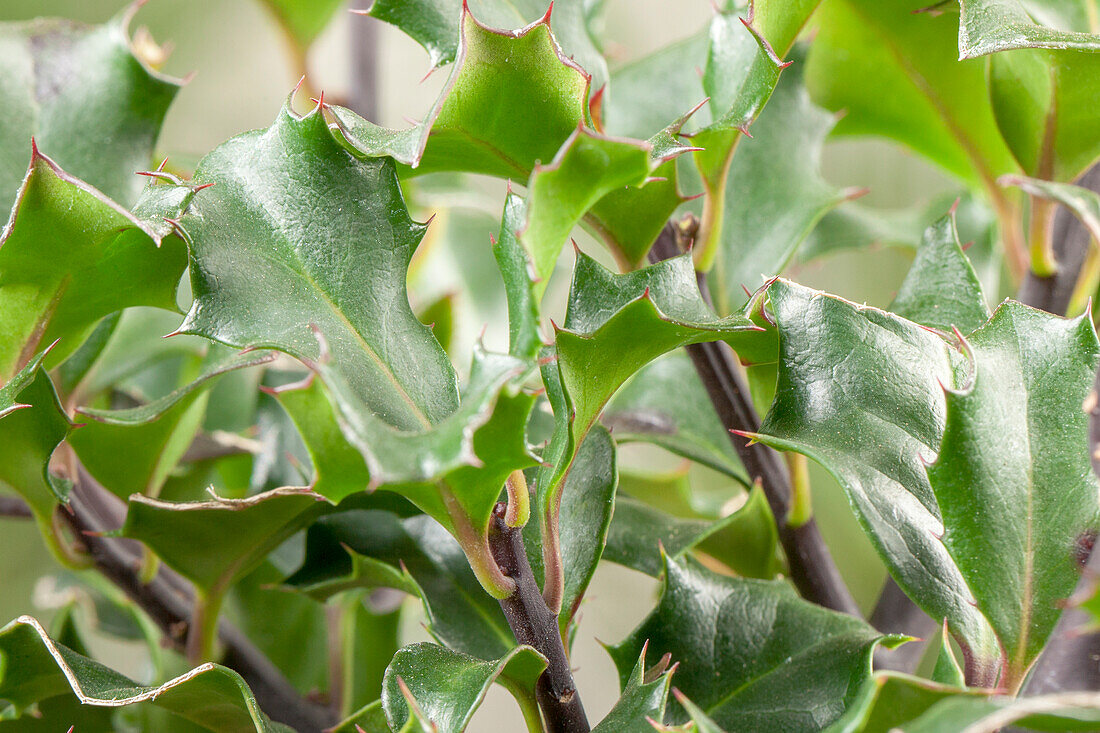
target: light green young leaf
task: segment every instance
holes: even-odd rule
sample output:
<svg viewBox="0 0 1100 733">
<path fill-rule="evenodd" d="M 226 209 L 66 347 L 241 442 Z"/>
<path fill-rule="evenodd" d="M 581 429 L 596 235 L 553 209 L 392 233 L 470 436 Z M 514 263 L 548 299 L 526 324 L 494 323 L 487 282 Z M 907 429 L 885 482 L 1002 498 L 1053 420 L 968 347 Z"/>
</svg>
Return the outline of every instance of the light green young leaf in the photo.
<svg viewBox="0 0 1100 733">
<path fill-rule="evenodd" d="M 695 702 L 717 724 L 729 730 L 820 730 L 838 718 L 854 700 L 856 691 L 871 677 L 871 654 L 883 637 L 861 620 L 823 609 L 801 599 L 786 582 L 737 579 L 717 575 L 691 562 L 666 558 L 664 587 L 658 607 L 629 637 L 609 650 L 625 686 L 643 644 L 655 655 L 669 654 L 678 664 L 676 687 Z M 684 722 L 688 717 L 682 709 L 670 711 L 672 722 Z M 898 640 L 887 636 L 887 644 Z"/>
<path fill-rule="evenodd" d="M 510 190 L 505 201 L 499 237 L 493 244 L 493 253 L 503 279 L 507 299 L 509 330 L 509 353 L 522 359 L 535 359 L 543 343 L 540 327 L 539 299 L 537 282 L 539 278 L 530 256 L 520 243 L 519 234 L 526 219 L 525 201 Z"/>
<path fill-rule="evenodd" d="M 0 121 L 0 218 L 11 209 L 30 160 L 32 137 L 42 151 L 72 175 L 128 207 L 136 202 L 145 183 L 134 172 L 149 169 L 154 145 L 167 109 L 182 83 L 153 71 L 134 51 L 129 40 L 129 22 L 140 5 L 134 2 L 116 18 L 101 26 L 88 26 L 57 19 L 41 19 L 20 23 L 0 23 L 0 94 L 6 101 L 5 113 Z"/>
<path fill-rule="evenodd" d="M 1100 722 L 1100 697 L 1094 692 L 1069 692 L 1049 695 L 1013 699 L 1008 697 L 978 698 L 967 696 L 957 696 L 944 700 L 919 717 L 898 727 L 904 733 L 940 733 L 944 731 L 961 731 L 965 733 L 994 733 L 1014 723 L 1031 730 L 1066 731 L 1094 731 Z"/>
<path fill-rule="evenodd" d="M 41 700 L 71 693 L 81 704 L 113 708 L 148 702 L 175 713 L 215 733 L 283 733 L 290 730 L 284 726 L 271 722 L 260 710 L 250 690 L 238 673 L 216 664 L 205 663 L 178 677 L 158 686 L 142 686 L 114 671 L 53 641 L 36 620 L 28 616 L 23 616 L 0 629 L 0 698 L 8 701 L 16 713 Z"/>
<path fill-rule="evenodd" d="M 877 672 L 865 683 L 855 699 L 843 716 L 826 729 L 827 733 L 867 733 L 899 730 L 902 725 L 920 716 L 942 701 L 955 698 L 975 701 L 987 699 L 985 693 L 979 690 L 967 691 L 957 686 L 948 686 L 910 675 L 892 672 Z"/>
<path fill-rule="evenodd" d="M 959 58 L 975 58 L 983 55 L 1015 49 L 1038 48 L 1057 50 L 1100 51 L 1100 19 L 1091 0 L 1070 0 L 1066 2 L 1054 2 L 1047 0 L 960 0 L 959 42 Z"/>
<path fill-rule="evenodd" d="M 382 705 L 392 730 L 402 730 L 411 717 L 419 717 L 437 733 L 461 733 L 466 727 L 494 681 L 501 677 L 508 679 L 506 686 L 517 686 L 531 696 L 536 681 L 546 667 L 546 660 L 532 648 L 524 646 L 516 647 L 498 660 L 486 661 L 430 643 L 416 643 L 399 650 L 386 671 L 383 684 Z"/>
<path fill-rule="evenodd" d="M 295 47 L 298 53 L 305 54 L 311 44 L 324 29 L 338 9 L 343 6 L 344 0 L 262 0 L 278 21 Z"/>
<path fill-rule="evenodd" d="M 87 184 L 69 175 L 35 149 L 11 217 L 0 238 L 0 378 L 12 376 L 44 345 L 61 340 L 48 358 L 48 367 L 58 363 L 76 350 L 102 318 L 127 306 L 148 305 L 175 310 L 175 291 L 187 261 L 186 247 L 161 217 L 178 215 L 192 192 L 189 187 L 151 186 L 132 214 Z"/>
<path fill-rule="evenodd" d="M 561 46 L 564 55 L 577 63 L 592 79 L 592 87 L 598 90 L 607 82 L 607 68 L 590 35 L 587 25 L 589 0 L 556 0 L 551 11 L 549 0 L 376 0 L 367 14 L 396 26 L 422 45 L 429 54 L 433 69 L 461 59 L 460 20 L 465 9 L 490 27 L 499 28 L 519 28 L 549 13 L 557 41 Z"/>
</svg>

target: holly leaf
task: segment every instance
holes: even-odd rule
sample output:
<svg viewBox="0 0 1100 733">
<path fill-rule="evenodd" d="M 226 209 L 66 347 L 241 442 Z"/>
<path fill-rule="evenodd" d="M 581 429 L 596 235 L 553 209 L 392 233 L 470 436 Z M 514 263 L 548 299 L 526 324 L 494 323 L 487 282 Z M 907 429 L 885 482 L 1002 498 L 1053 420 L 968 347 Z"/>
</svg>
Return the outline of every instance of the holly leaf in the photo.
<svg viewBox="0 0 1100 733">
<path fill-rule="evenodd" d="M 125 522 L 118 535 L 141 541 L 169 566 L 193 582 L 200 591 L 198 603 L 203 604 L 206 617 L 215 617 L 225 593 L 238 580 L 259 565 L 268 554 L 286 539 L 325 511 L 328 505 L 320 502 L 320 497 L 309 489 L 284 487 L 243 499 L 227 499 L 216 496 L 207 501 L 191 502 L 168 502 L 136 494 L 130 497 Z"/>
<path fill-rule="evenodd" d="M 893 313 L 920 324 L 948 332 L 954 327 L 965 333 L 973 331 L 989 320 L 990 313 L 979 281 L 958 240 L 958 236 L 953 212 L 940 219 L 927 229 L 909 271 L 889 309 Z"/>
<path fill-rule="evenodd" d="M 493 253 L 503 279 L 507 302 L 509 330 L 509 353 L 521 358 L 535 359 L 544 341 L 540 331 L 540 315 L 537 282 L 539 278 L 530 256 L 520 243 L 518 233 L 524 225 L 526 211 L 524 199 L 509 190 L 505 201 L 499 237 L 493 244 Z"/>
<path fill-rule="evenodd" d="M 330 108 L 345 142 L 358 153 L 369 157 L 388 155 L 411 167 L 410 174 L 461 170 L 527 182 L 530 191 L 525 224 L 517 233 L 535 263 L 541 292 L 570 230 L 592 209 L 587 221 L 621 262 L 637 263 L 681 199 L 674 184 L 646 192 L 647 180 L 664 162 L 689 150 L 675 139 L 685 118 L 675 119 L 651 140 L 619 139 L 603 135 L 589 113 L 588 94 L 591 79 L 574 63 L 563 56 L 547 17 L 515 31 L 494 30 L 477 21 L 465 4 L 462 10 L 460 52 L 445 90 L 423 121 L 405 130 L 384 129 L 339 106 Z M 642 221 L 637 214 L 643 202 L 649 207 Z M 565 6 L 580 10 L 580 0 L 570 0 Z"/>
<path fill-rule="evenodd" d="M 423 600 L 430 631 L 435 638 L 452 649 L 487 660 L 498 659 L 514 647 L 515 642 L 499 604 L 477 587 L 477 581 L 458 544 L 437 522 L 423 515 L 403 519 L 392 512 L 361 510 L 344 511 L 321 518 L 310 526 L 306 536 L 306 551 L 302 566 L 284 582 L 287 586 L 322 597 L 331 595 L 330 591 L 346 589 L 359 571 L 357 587 L 391 586 L 417 596 Z"/>
<path fill-rule="evenodd" d="M 686 354 L 675 352 L 642 367 L 609 401 L 601 416 L 602 423 L 611 429 L 618 443 L 648 442 L 726 474 L 744 485 L 748 484 L 747 476 L 735 450 Z"/>
<path fill-rule="evenodd" d="M 462 733 L 495 680 L 506 677 L 505 687 L 517 687 L 528 695 L 533 695 L 534 685 L 546 666 L 546 660 L 531 647 L 517 646 L 498 660 L 487 661 L 431 643 L 416 643 L 397 651 L 386 672 L 383 683 L 382 704 L 392 730 L 402 730 L 411 717 L 417 717 L 440 733 Z"/>
<path fill-rule="evenodd" d="M 27 22 L 0 24 L 0 93 L 7 102 L 6 113 L 0 121 L 0 212 L 10 211 L 28 166 L 32 137 L 43 151 L 73 176 L 127 207 L 136 203 L 144 182 L 133 174 L 149 167 L 154 145 L 168 107 L 182 83 L 153 71 L 131 46 L 128 25 L 140 5 L 133 4 L 110 22 L 95 27 L 56 19 L 39 19 Z"/>
<path fill-rule="evenodd" d="M 918 0 L 847 0 L 827 3 L 815 17 L 819 30 L 807 58 L 806 83 L 815 100 L 830 110 L 848 110 L 835 128 L 838 135 L 881 135 L 899 141 L 971 184 L 983 187 L 999 210 L 1012 205 L 993 184 L 999 174 L 1015 171 L 1016 165 L 998 130 L 986 86 L 985 65 L 975 61 L 958 61 L 955 21 L 949 13 L 910 13 L 928 4 Z"/>
<path fill-rule="evenodd" d="M 1065 3 L 1054 3 L 1047 0 L 1033 0 L 1023 3 L 1000 0 L 964 0 L 960 2 L 959 47 L 960 58 L 974 58 L 984 55 L 1014 49 L 1039 48 L 1061 50 L 1100 51 L 1100 37 L 1095 32 L 1095 10 L 1082 0 Z"/>
<path fill-rule="evenodd" d="M 1070 552 L 1078 535 L 1097 525 L 1097 491 L 1086 457 L 1069 448 L 1085 440 L 1086 418 L 1075 406 L 1088 393 L 1097 347 L 1091 325 L 1083 320 L 1065 321 L 1008 301 L 967 341 L 962 355 L 940 338 L 901 318 L 779 281 L 769 291 L 780 336 L 780 374 L 775 403 L 765 420 L 758 439 L 776 448 L 804 453 L 829 469 L 843 485 L 858 516 L 901 587 L 934 618 L 946 618 L 967 656 L 968 678 L 994 685 L 1003 661 L 1006 665 L 1005 685 L 1017 682 L 1044 642 L 1058 614 L 1055 602 L 1070 595 L 1077 575 Z M 1074 496 L 1071 512 L 1060 501 L 1065 496 Z M 982 506 L 998 506 L 996 517 L 986 513 Z M 1059 448 L 1046 448 L 1048 439 L 1057 439 Z M 1058 380 L 1043 380 L 1042 374 L 1058 374 Z M 960 384 L 960 392 L 940 386 Z"/>
<path fill-rule="evenodd" d="M 28 504 L 42 528 L 50 526 L 55 506 L 66 499 L 67 492 L 61 484 L 50 477 L 47 465 L 55 449 L 69 435 L 72 425 L 60 404 L 50 378 L 42 367 L 46 352 L 37 355 L 0 389 L 0 482 L 20 495 Z"/>
<path fill-rule="evenodd" d="M 471 11 L 487 25 L 498 28 L 517 28 L 542 15 L 552 15 L 556 37 L 562 48 L 563 54 L 571 59 L 591 77 L 594 86 L 597 90 L 608 81 L 606 63 L 598 51 L 588 30 L 589 3 L 578 0 L 556 0 L 550 10 L 550 3 L 542 0 L 425 0 L 377 0 L 366 14 L 396 26 L 419 43 L 428 52 L 433 69 L 455 61 L 462 62 L 459 28 L 461 16 Z"/>
<path fill-rule="evenodd" d="M 84 465 L 101 484 L 123 498 L 134 493 L 156 496 L 200 429 L 206 408 L 208 391 L 220 377 L 235 370 L 264 365 L 274 360 L 274 353 L 261 351 L 230 355 L 219 359 L 216 350 L 194 380 L 166 395 L 139 406 L 116 410 L 79 407 L 76 412 L 93 419 L 70 437 L 69 441 Z"/>
<path fill-rule="evenodd" d="M 678 560 L 694 550 L 700 549 L 728 566 L 743 577 L 774 578 L 777 571 L 777 539 L 774 520 L 761 490 L 755 487 L 742 507 L 725 517 L 711 520 L 676 517 L 626 496 L 618 497 L 614 516 L 603 555 L 605 559 L 656 577 L 663 568 L 662 554 Z"/>
<path fill-rule="evenodd" d="M 647 669 L 645 665 L 646 650 L 644 646 L 640 656 L 626 683 L 621 696 L 614 706 L 593 730 L 593 733 L 653 733 L 653 721 L 663 721 L 672 677 L 676 666 L 669 668 L 667 658 L 662 658 L 658 664 Z"/>
<path fill-rule="evenodd" d="M 322 343 L 327 346 L 330 369 L 338 370 L 353 391 L 374 413 L 401 430 L 425 428 L 457 407 L 456 379 L 445 353 L 428 329 L 416 319 L 408 302 L 405 281 L 409 259 L 425 228 L 409 219 L 391 160 L 356 160 L 338 144 L 327 127 L 319 108 L 300 118 L 284 107 L 272 127 L 238 136 L 207 155 L 195 171 L 194 182 L 217 184 L 196 199 L 182 223 L 191 240 L 193 304 L 179 332 L 199 335 L 238 347 L 276 348 L 313 364 L 322 359 Z"/>
<path fill-rule="evenodd" d="M 217 664 L 205 663 L 159 686 L 142 686 L 114 671 L 53 641 L 36 620 L 23 615 L 0 630 L 0 698 L 9 702 L 12 712 L 18 714 L 31 704 L 70 692 L 81 704 L 112 708 L 147 702 L 174 713 L 215 733 L 279 733 L 290 729 L 271 721 L 263 714 L 243 679 L 235 672 Z"/>
<path fill-rule="evenodd" d="M 175 310 L 175 291 L 187 261 L 186 247 L 161 217 L 177 215 L 193 192 L 189 187 L 151 186 L 132 214 L 84 182 L 70 176 L 35 148 L 10 221 L 0 235 L 0 313 L 5 314 L 0 328 L 0 377 L 13 375 L 44 345 L 59 339 L 58 346 L 51 352 L 47 366 L 53 366 L 75 351 L 103 317 L 129 306 L 148 305 Z"/>
<path fill-rule="evenodd" d="M 625 686 L 641 648 L 647 643 L 652 653 L 669 655 L 679 663 L 676 686 L 720 726 L 733 730 L 788 729 L 819 730 L 839 717 L 853 701 L 862 684 L 871 676 L 871 653 L 884 637 L 860 620 L 804 602 L 786 582 L 739 579 L 716 575 L 691 562 L 666 558 L 664 585 L 658 607 L 629 637 L 609 650 Z M 673 722 L 684 722 L 688 717 L 682 709 L 669 711 Z M 896 637 L 885 637 L 885 644 L 897 643 Z"/>
<path fill-rule="evenodd" d="M 632 373 L 661 354 L 687 344 L 722 339 L 739 344 L 758 328 L 747 316 L 737 315 L 719 318 L 707 307 L 698 290 L 690 254 L 672 258 L 640 270 L 620 275 L 613 274 L 582 253 L 578 252 L 564 328 L 556 334 L 557 371 L 544 369 L 544 382 L 559 425 L 543 459 L 546 463 L 538 475 L 537 490 L 542 535 L 545 539 L 556 533 L 557 517 L 565 478 L 581 444 L 606 402 Z M 555 542 L 544 541 L 544 563 L 548 568 L 558 565 Z M 547 578 L 552 597 L 562 578 Z"/>
</svg>

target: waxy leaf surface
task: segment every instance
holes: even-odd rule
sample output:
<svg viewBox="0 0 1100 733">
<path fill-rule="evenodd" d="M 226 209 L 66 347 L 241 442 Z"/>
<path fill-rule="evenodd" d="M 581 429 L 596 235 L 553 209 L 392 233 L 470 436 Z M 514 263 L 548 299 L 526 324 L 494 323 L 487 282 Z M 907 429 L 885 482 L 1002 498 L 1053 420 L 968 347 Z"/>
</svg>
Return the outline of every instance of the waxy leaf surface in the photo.
<svg viewBox="0 0 1100 733">
<path fill-rule="evenodd" d="M 646 654 L 644 649 L 623 688 L 622 694 L 615 705 L 593 730 L 593 733 L 651 733 L 653 729 L 652 721 L 660 721 L 664 719 L 666 705 L 674 670 L 646 668 L 645 663 Z"/>
<path fill-rule="evenodd" d="M 235 672 L 217 664 L 207 663 L 159 686 L 142 686 L 114 671 L 53 641 L 35 619 L 24 615 L 0 629 L 0 698 L 12 704 L 17 712 L 35 702 L 70 692 L 84 705 L 118 707 L 145 702 L 149 702 L 183 717 L 214 733 L 285 733 L 288 728 L 272 722 L 263 714 L 243 679 Z"/>
<path fill-rule="evenodd" d="M 529 646 L 516 647 L 498 660 L 487 661 L 431 643 L 416 643 L 399 650 L 387 669 L 383 684 L 382 703 L 392 730 L 402 730 L 410 716 L 410 702 L 414 702 L 421 717 L 440 733 L 462 733 L 495 680 L 502 675 L 529 694 L 533 694 L 535 681 L 546 667 L 546 660 Z M 400 689 L 402 682 L 408 691 Z"/>
<path fill-rule="evenodd" d="M 786 582 L 737 579 L 717 575 L 689 561 L 666 559 L 663 595 L 656 609 L 625 641 L 609 649 L 625 686 L 642 646 L 648 639 L 648 654 L 668 654 L 679 664 L 675 685 L 726 731 L 778 730 L 817 731 L 839 718 L 871 673 L 871 653 L 883 637 L 861 620 L 823 609 L 801 599 Z M 682 710 L 669 711 L 675 723 L 688 719 Z"/>
<path fill-rule="evenodd" d="M 101 26 L 88 26 L 59 19 L 39 19 L 24 23 L 0 23 L 0 95 L 6 100 L 5 113 L 0 120 L 0 218 L 11 209 L 31 157 L 31 139 L 36 139 L 39 148 L 67 171 L 125 206 L 132 206 L 146 182 L 134 173 L 150 168 L 154 144 L 168 108 L 181 83 L 158 74 L 137 58 L 130 47 L 128 21 L 138 6 L 134 5 L 115 19 Z"/>
</svg>

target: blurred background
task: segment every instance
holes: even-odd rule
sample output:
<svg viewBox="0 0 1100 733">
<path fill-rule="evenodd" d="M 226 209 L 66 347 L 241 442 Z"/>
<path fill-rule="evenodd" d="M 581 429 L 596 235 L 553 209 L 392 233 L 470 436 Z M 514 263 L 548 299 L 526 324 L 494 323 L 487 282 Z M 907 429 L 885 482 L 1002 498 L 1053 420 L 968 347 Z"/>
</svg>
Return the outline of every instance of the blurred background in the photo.
<svg viewBox="0 0 1100 733">
<path fill-rule="evenodd" d="M 146 26 L 156 41 L 173 49 L 162 70 L 175 76 L 195 75 L 171 107 L 157 148 L 185 170 L 223 140 L 244 131 L 269 125 L 302 73 L 276 21 L 258 0 L 153 0 L 139 12 L 132 27 Z M 346 100 L 352 97 L 354 45 L 375 42 L 377 65 L 375 122 L 398 128 L 426 113 L 450 71 L 443 69 L 424 79 L 429 67 L 427 54 L 415 42 L 390 25 L 341 11 L 314 45 L 306 62 L 311 89 L 324 90 L 327 99 Z M 603 565 L 587 596 L 573 660 L 590 719 L 600 719 L 618 697 L 617 674 L 599 642 L 616 643 L 651 610 L 658 590 L 653 580 L 618 566 Z M 954 188 L 946 176 L 893 145 L 873 140 L 841 140 L 828 142 L 821 161 L 824 178 L 839 186 L 868 187 L 865 203 L 882 208 L 906 207 L 935 199 Z M 475 181 L 457 203 L 452 193 L 446 205 L 468 210 L 461 227 L 443 220 L 432 227 L 462 234 L 461 250 L 433 252 L 410 272 L 410 292 L 415 304 L 425 305 L 440 295 L 452 292 L 457 300 L 503 306 L 502 292 L 473 292 L 460 272 L 468 263 L 453 252 L 466 250 L 488 258 L 488 236 L 498 231 L 504 185 L 496 181 Z M 609 63 L 612 69 L 705 28 L 713 12 L 710 0 L 607 0 L 605 19 Z M 0 519 L 0 624 L 25 612 L 47 621 L 56 602 L 49 576 L 58 570 L 40 541 L 34 522 Z M 792 266 L 786 273 L 794 279 L 862 303 L 887 306 L 912 260 L 910 250 L 882 246 L 870 252 L 840 252 L 806 267 Z M 852 591 L 865 609 L 873 604 L 885 575 L 881 564 L 858 529 L 840 489 L 822 470 L 812 467 L 814 498 L 819 524 Z M 98 24 L 120 10 L 118 0 L 0 0 L 0 21 L 17 21 L 39 16 L 60 16 Z M 518 730 L 523 726 L 512 700 L 497 687 L 469 730 L 477 732 Z M 132 647 L 92 647 L 105 661 L 135 676 L 141 672 Z M 637 452 L 628 446 L 622 451 L 623 464 L 645 463 L 649 469 L 674 468 L 679 461 L 653 456 L 653 446 Z M 553 283 L 549 316 L 558 321 L 572 256 L 569 252 Z M 506 346 L 506 321 L 489 317 L 488 345 Z M 432 195 L 415 200 L 421 221 L 435 212 Z M 457 339 L 467 344 L 476 338 L 482 324 L 468 324 Z M 607 261 L 600 248 L 578 231 L 580 247 Z M 427 637 L 414 618 L 409 623 L 410 640 Z M 298 109 L 308 109 L 308 99 L 298 98 Z M 699 482 L 719 480 L 701 473 Z"/>
</svg>

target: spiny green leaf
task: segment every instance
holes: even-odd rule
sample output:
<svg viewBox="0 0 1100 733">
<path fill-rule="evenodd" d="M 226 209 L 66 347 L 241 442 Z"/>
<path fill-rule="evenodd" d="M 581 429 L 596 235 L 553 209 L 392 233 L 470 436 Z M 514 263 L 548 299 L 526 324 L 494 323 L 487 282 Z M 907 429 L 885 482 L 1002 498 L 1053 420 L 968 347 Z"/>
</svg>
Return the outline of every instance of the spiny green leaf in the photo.
<svg viewBox="0 0 1100 733">
<path fill-rule="evenodd" d="M 546 280 L 571 228 L 592 208 L 588 222 L 623 263 L 637 264 L 669 215 L 682 200 L 673 181 L 648 192 L 647 177 L 665 161 L 690 149 L 675 142 L 683 119 L 675 120 L 652 141 L 606 137 L 590 116 L 587 100 L 590 80 L 575 64 L 563 57 L 546 18 L 516 31 L 497 31 L 484 26 L 464 7 L 461 16 L 461 51 L 451 77 L 439 100 L 422 122 L 407 130 L 387 130 L 342 107 L 331 108 L 338 127 L 350 147 L 365 156 L 389 155 L 420 173 L 453 170 L 487 174 L 527 183 L 531 191 L 524 231 L 516 230 L 534 260 L 540 280 Z M 569 0 L 570 15 L 580 8 L 580 1 Z"/>
<path fill-rule="evenodd" d="M 968 672 L 993 685 L 1005 651 L 1010 682 L 1017 681 L 1045 639 L 1058 613 L 1054 603 L 1072 593 L 1076 574 L 1070 552 L 1078 535 L 1097 524 L 1096 489 L 1086 456 L 1071 447 L 1085 442 L 1085 415 L 1076 407 L 1088 391 L 1097 348 L 1090 323 L 1058 319 L 1009 301 L 972 338 L 965 358 L 936 336 L 901 318 L 779 281 L 769 291 L 780 335 L 780 375 L 775 402 L 758 439 L 776 448 L 800 451 L 826 466 L 844 486 L 856 512 L 900 585 L 934 618 L 946 618 L 968 656 Z M 971 385 L 944 398 L 943 384 Z M 1060 497 L 1074 495 L 1070 512 Z M 991 518 L 986 501 L 1000 509 Z M 1044 380 L 1042 374 L 1059 374 L 1059 380 Z M 937 461 L 926 473 L 926 461 Z"/>
<path fill-rule="evenodd" d="M 140 202 L 132 214 L 87 184 L 68 174 L 35 149 L 11 218 L 0 237 L 0 310 L 5 316 L 0 324 L 0 378 L 15 373 L 45 344 L 61 339 L 49 358 L 50 367 L 74 352 L 92 331 L 100 319 L 127 306 L 148 305 L 175 310 L 175 291 L 186 263 L 186 247 L 161 217 L 177 215 L 192 192 L 188 187 L 149 186 L 146 203 Z M 177 196 L 164 201 L 163 190 L 169 189 Z"/>
<path fill-rule="evenodd" d="M 678 664 L 677 687 L 699 705 L 718 725 L 731 731 L 768 730 L 817 731 L 840 717 L 871 673 L 871 653 L 883 637 L 859 619 L 826 610 L 802 600 L 786 582 L 737 579 L 719 576 L 693 563 L 666 558 L 664 589 L 658 607 L 626 640 L 609 649 L 624 685 L 646 640 L 651 654 L 669 654 Z M 687 719 L 682 710 L 669 711 L 674 723 Z"/>
<path fill-rule="evenodd" d="M 135 55 L 129 40 L 128 23 L 140 4 L 133 5 L 105 25 L 90 26 L 54 19 L 0 24 L 0 94 L 6 101 L 5 113 L 0 121 L 0 212 L 10 211 L 29 163 L 31 139 L 65 170 L 127 207 L 135 204 L 144 182 L 133 173 L 149 168 L 153 146 L 168 108 L 181 83 L 157 73 Z"/>
<path fill-rule="evenodd" d="M 55 449 L 70 432 L 72 425 L 61 406 L 49 377 L 41 366 L 46 354 L 42 352 L 34 357 L 22 370 L 0 388 L 0 482 L 18 493 L 30 506 L 42 527 L 48 527 L 56 504 L 66 499 L 60 484 L 51 478 L 48 471 L 48 462 Z"/>
<path fill-rule="evenodd" d="M 695 159 L 709 191 L 720 191 L 734 146 L 764 108 L 777 84 L 781 72 L 787 64 L 780 57 L 789 51 L 802 27 L 821 0 L 796 0 L 788 2 L 772 1 L 749 3 L 748 8 L 731 2 L 716 15 L 710 26 L 708 55 L 703 76 L 703 85 L 713 111 L 714 122 L 695 135 L 693 141 L 706 150 Z"/>
<path fill-rule="evenodd" d="M 653 727 L 650 721 L 663 721 L 671 682 L 675 668 L 669 669 L 667 660 L 663 659 L 657 664 L 647 669 L 645 665 L 646 650 L 644 647 L 624 686 L 623 693 L 615 705 L 593 730 L 593 733 L 652 733 Z"/>
<path fill-rule="evenodd" d="M 220 146 L 199 162 L 194 181 L 218 184 L 198 195 L 182 223 L 191 239 L 192 284 L 195 300 L 181 330 L 240 347 L 277 348 L 309 362 L 321 361 L 327 344 L 329 368 L 339 372 L 354 394 L 384 421 L 402 430 L 421 429 L 452 412 L 457 404 L 456 378 L 445 353 L 426 326 L 417 321 L 408 303 L 405 281 L 410 256 L 425 229 L 408 218 L 391 160 L 356 160 L 335 141 L 318 108 L 299 119 L 286 106 L 270 128 L 241 135 Z M 388 327 L 380 330 L 373 325 L 384 321 Z"/>
<path fill-rule="evenodd" d="M 926 230 L 915 259 L 889 310 L 894 313 L 917 323 L 948 332 L 954 327 L 965 333 L 974 331 L 989 319 L 990 313 L 978 278 L 960 245 L 953 210 Z"/>
<path fill-rule="evenodd" d="M 958 391 L 946 391 L 946 418 L 939 454 L 927 471 L 944 523 L 943 541 L 999 639 L 1006 658 L 1005 685 L 1019 684 L 1032 661 L 1038 656 L 1062 610 L 1056 604 L 1071 595 L 1079 577 L 1073 549 L 1079 537 L 1100 525 L 1097 481 L 1086 453 L 1078 448 L 1086 442 L 1088 417 L 1079 407 L 1091 389 L 1099 346 L 1090 319 L 1064 320 L 1010 301 L 1002 304 L 989 322 L 967 338 L 970 362 L 957 370 Z"/>
<path fill-rule="evenodd" d="M 535 682 L 546 667 L 546 660 L 532 648 L 524 646 L 516 647 L 498 660 L 486 661 L 430 643 L 416 643 L 399 650 L 387 670 L 383 685 L 382 703 L 392 730 L 402 730 L 410 717 L 410 705 L 415 705 L 422 713 L 424 721 L 441 733 L 462 733 L 493 682 L 503 676 L 532 695 Z"/>
<path fill-rule="evenodd" d="M 271 491 L 244 499 L 226 499 L 215 496 L 204 502 L 167 502 L 138 495 L 131 496 L 125 523 L 120 532 L 121 536 L 139 540 L 152 550 L 168 565 L 192 581 L 201 589 L 213 595 L 225 592 L 233 582 L 257 566 L 270 551 L 324 510 L 326 506 L 314 492 L 300 488 L 285 488 Z"/>
<path fill-rule="evenodd" d="M 237 673 L 219 665 L 207 663 L 159 686 L 141 686 L 118 673 L 51 640 L 38 622 L 24 615 L 0 630 L 0 698 L 9 702 L 17 712 L 38 701 L 71 692 L 81 704 L 108 707 L 118 707 L 144 702 L 149 702 L 177 714 L 215 733 L 279 733 L 290 730 L 268 720 L 258 707 L 252 694 L 243 680 Z"/>
<path fill-rule="evenodd" d="M 566 56 L 574 60 L 591 78 L 595 89 L 602 87 L 607 81 L 606 63 L 597 50 L 588 30 L 589 3 L 582 0 L 556 0 L 551 11 L 549 0 L 377 0 L 368 11 L 369 15 L 395 25 L 423 46 L 429 54 L 433 69 L 461 58 L 459 32 L 460 19 L 464 10 L 469 11 L 483 22 L 495 28 L 517 28 L 550 12 L 556 38 Z"/>
<path fill-rule="evenodd" d="M 996 203 L 1004 195 L 991 185 L 997 176 L 1017 167 L 996 126 L 986 84 L 984 63 L 958 60 L 956 22 L 950 13 L 910 13 L 928 4 L 922 0 L 845 0 L 827 3 L 816 16 L 819 31 L 807 58 L 806 81 L 815 100 L 831 110 L 848 110 L 835 129 L 838 134 L 883 135 L 907 145 L 968 182 L 984 187 Z"/>
<path fill-rule="evenodd" d="M 612 429 L 617 443 L 649 442 L 728 475 L 744 485 L 748 485 L 747 476 L 735 450 L 686 354 L 674 352 L 643 367 L 610 400 L 601 417 L 602 422 Z"/>
</svg>

